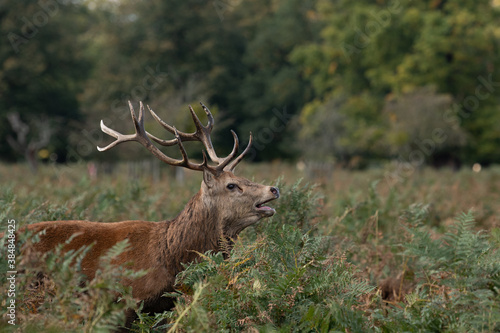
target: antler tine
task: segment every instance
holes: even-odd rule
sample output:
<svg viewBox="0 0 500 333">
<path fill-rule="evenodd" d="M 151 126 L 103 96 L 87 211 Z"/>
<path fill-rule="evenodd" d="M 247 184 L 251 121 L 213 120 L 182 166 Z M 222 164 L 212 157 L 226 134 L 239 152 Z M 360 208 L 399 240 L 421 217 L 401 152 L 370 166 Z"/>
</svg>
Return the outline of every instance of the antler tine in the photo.
<svg viewBox="0 0 500 333">
<path fill-rule="evenodd" d="M 129 135 L 130 138 L 123 138 L 127 136 L 121 134 L 121 133 L 115 131 L 106 126 L 101 119 L 100 123 L 100 127 L 103 132 L 118 139 L 105 147 L 101 148 L 102 147 L 97 146 L 98 151 L 102 152 L 108 150 L 113 147 L 122 142 L 128 141 L 132 141 L 135 135 Z"/>
<path fill-rule="evenodd" d="M 172 146 L 177 144 L 178 142 L 177 138 L 169 140 L 164 140 L 157 137 L 146 131 L 147 136 L 154 141 L 163 146 Z"/>
<path fill-rule="evenodd" d="M 194 134 L 195 136 L 201 132 L 202 132 L 207 129 L 208 129 L 208 125 L 207 127 L 203 126 L 201 122 L 195 112 L 191 105 L 188 105 L 193 121 L 197 130 Z"/>
<path fill-rule="evenodd" d="M 207 116 L 208 122 L 206 126 L 203 126 L 193 109 L 189 104 L 190 111 L 197 130 L 194 134 L 204 145 L 210 158 L 214 162 L 219 164 L 215 167 L 210 167 L 213 171 L 220 172 L 229 166 L 228 170 L 231 172 L 234 168 L 241 160 L 248 151 L 252 141 L 251 133 L 249 144 L 241 155 L 234 160 L 237 154 L 239 147 L 239 140 L 237 134 L 232 130 L 231 130 L 234 140 L 234 145 L 231 153 L 225 158 L 219 158 L 216 153 L 212 143 L 210 135 L 214 125 L 214 119 L 212 114 L 208 108 L 201 102 L 200 103 Z"/>
<path fill-rule="evenodd" d="M 239 148 L 239 140 L 237 134 L 232 130 L 231 130 L 234 140 L 234 144 L 233 148 L 231 152 L 226 158 L 222 159 L 220 159 L 220 163 L 215 167 L 215 170 L 219 172 L 221 171 L 235 158 Z"/>
<path fill-rule="evenodd" d="M 142 102 L 140 102 L 139 115 L 138 119 L 137 120 L 136 115 L 132 104 L 131 101 L 128 101 L 129 107 L 133 120 L 135 129 L 137 134 L 144 132 L 144 108 Z"/>
<path fill-rule="evenodd" d="M 135 130 L 134 134 L 125 135 L 107 127 L 101 119 L 101 128 L 103 132 L 117 139 L 104 148 L 97 147 L 99 151 L 105 151 L 123 142 L 132 141 L 137 141 L 149 150 L 155 157 L 168 164 L 175 166 L 180 166 L 199 171 L 207 169 L 215 173 L 219 173 L 225 170 L 232 171 L 248 151 L 252 141 L 252 136 L 250 136 L 249 144 L 240 156 L 237 156 L 239 145 L 238 137 L 235 132 L 231 130 L 234 140 L 234 145 L 230 154 L 224 158 L 219 158 L 214 150 L 210 135 L 214 125 L 214 119 L 211 113 L 206 106 L 200 102 L 208 118 L 208 122 L 206 126 L 203 125 L 191 106 L 188 107 L 197 130 L 193 133 L 186 133 L 178 131 L 175 127 L 167 124 L 148 106 L 148 109 L 155 120 L 167 130 L 175 135 L 175 139 L 167 140 L 160 139 L 148 132 L 144 128 L 144 105 L 140 101 L 140 108 L 138 117 L 137 118 L 132 104 L 129 100 L 129 107 Z M 203 162 L 198 164 L 189 161 L 186 150 L 183 145 L 183 141 L 198 141 L 202 142 L 206 150 L 203 151 Z M 152 140 L 164 146 L 178 145 L 183 159 L 175 159 L 166 155 L 150 141 Z M 207 154 L 213 162 L 218 164 L 214 166 L 208 166 Z"/>
<path fill-rule="evenodd" d="M 189 104 L 189 108 L 194 122 L 197 129 L 196 133 L 194 133 L 198 140 L 202 142 L 206 149 L 209 156 L 211 160 L 219 165 L 226 160 L 223 158 L 219 158 L 216 153 L 211 140 L 211 134 L 214 124 L 214 120 L 213 116 L 208 108 L 204 104 L 200 102 L 207 116 L 208 120 L 207 126 L 203 126 L 200 121 L 198 117 L 191 106 Z"/>
<path fill-rule="evenodd" d="M 210 111 L 204 104 L 200 102 L 207 116 L 208 122 L 206 126 L 202 124 L 191 105 L 188 106 L 196 129 L 195 133 L 187 133 L 176 130 L 181 141 L 185 142 L 190 141 L 200 141 L 204 146 L 211 160 L 218 164 L 222 163 L 225 159 L 218 157 L 212 144 L 210 135 L 214 125 L 214 118 Z M 176 129 L 162 120 L 148 105 L 148 108 L 151 114 L 156 121 L 169 132 L 175 134 Z M 149 138 L 161 145 L 165 146 L 169 146 L 177 144 L 176 140 L 162 140 L 147 132 L 146 133 Z"/>
<path fill-rule="evenodd" d="M 248 143 L 245 149 L 239 156 L 226 166 L 225 170 L 233 172 L 234 169 L 237 165 L 244 157 L 247 154 L 251 147 L 253 138 L 252 137 L 252 133 L 250 132 L 249 142 Z"/>
<path fill-rule="evenodd" d="M 169 125 L 162 120 L 150 107 L 151 106 L 147 105 L 149 111 L 155 120 L 159 123 L 168 131 L 173 134 L 175 134 L 176 130 L 173 126 Z"/>
<path fill-rule="evenodd" d="M 175 135 L 176 129 L 172 126 L 163 121 L 148 105 L 148 109 L 151 114 L 156 121 L 169 132 Z M 193 133 L 186 133 L 179 131 L 177 131 L 182 141 L 199 141 L 198 135 L 198 125 L 197 127 L 197 132 Z M 156 142 L 164 146 L 170 146 L 178 143 L 174 140 L 164 140 L 160 139 L 149 133 L 147 135 Z M 195 123 L 196 126 L 196 120 Z M 199 119 L 198 122 L 199 124 Z"/>
<path fill-rule="evenodd" d="M 210 132 L 212 131 L 214 124 L 214 120 L 213 116 L 208 108 L 201 102 L 200 103 L 207 116 L 208 120 L 207 128 L 208 128 Z"/>
<path fill-rule="evenodd" d="M 129 100 L 129 107 L 134 125 L 135 129 L 135 134 L 125 135 L 118 132 L 108 127 L 104 123 L 101 119 L 100 126 L 102 131 L 107 134 L 117 139 L 117 140 L 113 142 L 106 147 L 102 148 L 98 146 L 97 149 L 102 152 L 108 150 L 113 147 L 120 143 L 130 141 L 139 141 L 139 134 L 141 125 L 143 125 L 143 114 L 141 111 L 139 115 L 139 121 L 136 117 L 135 112 L 132 105 Z"/>
<path fill-rule="evenodd" d="M 103 121 L 101 119 L 101 128 L 103 132 L 117 139 L 107 146 L 103 148 L 97 147 L 99 151 L 105 151 L 123 142 L 132 141 L 137 141 L 145 147 L 156 157 L 160 160 L 170 165 L 177 166 L 182 166 L 191 169 L 201 171 L 206 165 L 206 157 L 203 163 L 199 164 L 192 163 L 187 159 L 187 155 L 182 145 L 182 141 L 179 134 L 173 126 L 172 128 L 177 137 L 170 141 L 178 144 L 183 156 L 182 160 L 172 158 L 166 155 L 161 151 L 149 140 L 148 135 L 144 128 L 144 106 L 142 102 L 140 102 L 140 106 L 139 117 L 137 118 L 131 102 L 129 102 L 129 106 L 136 133 L 127 135 L 122 134 L 104 125 Z"/>
<path fill-rule="evenodd" d="M 147 107 L 150 113 L 156 121 L 166 129 L 173 134 L 175 134 L 175 129 L 174 127 L 169 125 L 162 120 L 147 104 Z M 177 144 L 177 139 L 168 140 L 164 140 L 157 137 L 146 131 L 147 136 L 154 141 L 161 145 L 166 146 L 172 146 L 176 144 Z"/>
<path fill-rule="evenodd" d="M 197 164 L 190 162 L 185 149 L 182 143 L 179 133 L 175 127 L 173 127 L 178 145 L 181 152 L 182 158 L 179 162 L 178 166 L 181 166 L 186 167 L 193 170 L 201 170 L 205 167 L 207 167 L 207 160 L 205 152 L 203 150 L 203 162 L 199 164 Z"/>
</svg>

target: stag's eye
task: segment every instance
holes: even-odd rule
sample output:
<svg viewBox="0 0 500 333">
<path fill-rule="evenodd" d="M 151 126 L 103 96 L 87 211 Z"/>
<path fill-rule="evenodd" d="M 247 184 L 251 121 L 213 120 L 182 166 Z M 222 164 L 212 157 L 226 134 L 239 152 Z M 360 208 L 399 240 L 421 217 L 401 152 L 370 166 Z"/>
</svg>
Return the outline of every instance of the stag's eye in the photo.
<svg viewBox="0 0 500 333">
<path fill-rule="evenodd" d="M 238 186 L 235 184 L 231 183 L 227 185 L 227 188 L 230 190 L 232 190 L 236 188 Z"/>
</svg>

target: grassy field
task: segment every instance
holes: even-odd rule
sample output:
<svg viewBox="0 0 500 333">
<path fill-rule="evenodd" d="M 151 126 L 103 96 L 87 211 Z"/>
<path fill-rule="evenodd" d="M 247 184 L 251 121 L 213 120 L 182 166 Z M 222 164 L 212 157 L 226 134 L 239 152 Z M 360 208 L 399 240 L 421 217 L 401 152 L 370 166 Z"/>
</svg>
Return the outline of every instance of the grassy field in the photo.
<svg viewBox="0 0 500 333">
<path fill-rule="evenodd" d="M 237 171 L 238 175 L 281 188 L 282 196 L 275 206 L 278 212 L 276 216 L 244 231 L 229 260 L 210 253 L 202 263 L 190 266 L 178 280 L 183 292 L 176 295 L 178 304 L 174 311 L 153 317 L 141 316 L 133 329 L 142 332 L 162 331 L 173 329 L 180 331 L 240 331 L 445 332 L 497 332 L 500 328 L 500 168 L 492 167 L 477 173 L 467 168 L 458 171 L 423 169 L 406 174 L 396 184 L 384 168 L 366 171 L 324 170 L 319 172 L 301 171 L 293 165 L 274 163 L 257 165 L 243 164 Z M 0 165 L 2 232 L 8 219 L 15 219 L 18 227 L 43 220 L 78 219 L 100 221 L 135 219 L 158 221 L 173 218 L 199 188 L 202 176 L 188 170 L 182 183 L 176 181 L 169 167 L 162 167 L 160 180 L 153 180 L 146 170 L 142 176 L 132 175 L 128 166 L 124 164 L 116 167 L 112 173 L 89 177 L 86 165 L 62 166 L 44 166 L 33 176 L 25 165 Z M 125 272 L 110 272 L 84 290 L 86 296 L 76 301 L 74 295 L 80 293 L 77 272 L 65 266 L 73 259 L 59 254 L 40 264 L 53 273 L 56 286 L 50 299 L 33 309 L 33 302 L 20 302 L 18 310 L 18 325 L 25 331 L 101 331 L 120 323 L 123 305 L 114 304 L 109 295 L 114 276 Z M 19 275 L 19 288 L 28 285 L 29 280 Z M 2 301 L 1 315 L 6 313 L 6 301 Z M 13 329 L 3 321 L 0 328 Z M 169 324 L 158 324 L 166 318 Z M 3 274 L 0 282 L 7 283 Z"/>
</svg>

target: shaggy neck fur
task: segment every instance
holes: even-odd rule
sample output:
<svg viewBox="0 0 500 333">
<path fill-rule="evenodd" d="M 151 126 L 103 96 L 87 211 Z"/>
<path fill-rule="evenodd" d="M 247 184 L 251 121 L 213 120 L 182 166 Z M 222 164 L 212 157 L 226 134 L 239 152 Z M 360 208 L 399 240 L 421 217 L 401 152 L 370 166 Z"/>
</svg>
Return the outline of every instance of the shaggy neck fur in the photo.
<svg viewBox="0 0 500 333">
<path fill-rule="evenodd" d="M 221 225 L 220 215 L 216 207 L 207 205 L 202 199 L 202 192 L 200 191 L 190 200 L 184 209 L 169 225 L 167 232 L 167 257 L 172 263 L 176 263 L 173 268 L 178 272 L 183 269 L 181 263 L 187 263 L 196 260 L 199 253 L 204 253 L 209 250 L 216 251 L 220 250 L 220 239 L 224 237 Z"/>
</svg>

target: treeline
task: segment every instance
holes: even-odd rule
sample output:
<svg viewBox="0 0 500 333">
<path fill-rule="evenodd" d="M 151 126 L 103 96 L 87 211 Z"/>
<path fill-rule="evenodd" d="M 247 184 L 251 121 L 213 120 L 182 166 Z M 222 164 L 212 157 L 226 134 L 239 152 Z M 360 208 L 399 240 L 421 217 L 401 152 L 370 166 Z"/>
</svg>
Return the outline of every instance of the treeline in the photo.
<svg viewBox="0 0 500 333">
<path fill-rule="evenodd" d="M 229 151 L 232 141 L 228 128 L 235 129 L 243 142 L 253 132 L 255 158 L 268 160 L 279 158 L 331 161 L 355 168 L 390 159 L 410 164 L 455 165 L 477 162 L 484 164 L 500 162 L 500 1 L 482 0 L 373 1 L 227 0 L 201 1 L 197 0 L 133 1 L 4 0 L 0 6 L 0 155 L 3 160 L 13 161 L 21 157 L 72 162 L 80 159 L 126 157 L 123 150 L 104 155 L 95 153 L 95 146 L 110 142 L 97 128 L 100 118 L 109 126 L 125 132 L 132 131 L 127 100 L 147 102 L 164 120 L 188 131 L 192 125 L 186 107 L 202 101 L 216 114 L 216 145 Z M 164 135 L 149 117 L 148 124 L 156 135 Z"/>
</svg>

